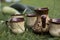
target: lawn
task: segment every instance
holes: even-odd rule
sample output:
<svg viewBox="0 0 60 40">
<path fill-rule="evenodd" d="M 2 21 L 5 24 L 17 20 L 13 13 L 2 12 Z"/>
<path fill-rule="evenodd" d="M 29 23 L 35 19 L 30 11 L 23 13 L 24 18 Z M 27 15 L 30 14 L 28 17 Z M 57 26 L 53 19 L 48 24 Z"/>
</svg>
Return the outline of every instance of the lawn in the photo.
<svg viewBox="0 0 60 40">
<path fill-rule="evenodd" d="M 15 35 L 16 34 L 11 33 L 10 29 L 4 24 L 2 24 L 0 23 L 0 40 L 60 40 L 60 37 L 50 37 L 52 36 L 48 34 L 46 35 L 39 35 L 32 32 L 32 30 L 26 30 L 23 34 L 19 34 Z M 21 0 L 21 2 L 20 3 L 33 6 L 40 7 L 48 7 L 49 9 L 49 16 L 52 18 L 60 18 L 60 0 Z M 2 20 L 6 20 L 6 17 L 3 15 L 2 14 L 1 9 L 0 11 L 0 21 Z M 9 3 L 7 4 L 8 3 L 4 3 L 0 4 L 0 10 L 1 8 L 3 6 L 10 4 Z M 7 10 L 8 10 L 8 9 L 7 8 Z M 1 5 L 2 5 L 2 6 L 1 6 Z"/>
</svg>

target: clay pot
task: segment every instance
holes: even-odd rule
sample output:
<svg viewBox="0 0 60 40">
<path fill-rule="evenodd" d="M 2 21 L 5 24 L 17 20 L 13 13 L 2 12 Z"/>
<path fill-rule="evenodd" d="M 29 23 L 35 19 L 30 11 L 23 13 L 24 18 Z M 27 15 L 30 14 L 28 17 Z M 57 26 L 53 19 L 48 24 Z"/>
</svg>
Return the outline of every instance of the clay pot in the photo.
<svg viewBox="0 0 60 40">
<path fill-rule="evenodd" d="M 53 36 L 60 36 L 60 19 L 52 19 L 50 25 L 49 33 Z"/>
<path fill-rule="evenodd" d="M 32 27 L 35 23 L 37 19 L 36 14 L 27 14 L 26 21 L 27 19 L 26 23 L 28 27 Z"/>
<path fill-rule="evenodd" d="M 24 22 L 25 24 L 24 17 L 23 15 L 13 15 L 11 20 L 7 23 L 9 28 L 10 28 L 12 32 L 17 34 L 18 33 L 23 33 L 25 31 Z"/>
<path fill-rule="evenodd" d="M 35 31 L 33 32 L 39 32 L 37 33 L 44 32 L 48 32 L 49 28 L 49 21 L 50 19 L 48 15 L 48 8 L 39 8 L 34 11 L 36 11 L 37 19 L 36 23 L 35 23 L 33 28 L 31 28 Z"/>
</svg>

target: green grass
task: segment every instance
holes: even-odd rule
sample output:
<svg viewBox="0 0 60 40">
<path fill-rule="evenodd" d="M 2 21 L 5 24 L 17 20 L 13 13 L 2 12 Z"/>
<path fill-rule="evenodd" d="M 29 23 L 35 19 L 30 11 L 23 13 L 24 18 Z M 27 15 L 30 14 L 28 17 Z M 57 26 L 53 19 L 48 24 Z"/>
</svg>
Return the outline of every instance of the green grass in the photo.
<svg viewBox="0 0 60 40">
<path fill-rule="evenodd" d="M 0 40 L 60 40 L 60 38 L 58 37 L 52 37 L 49 35 L 38 35 L 34 34 L 31 30 L 26 31 L 22 34 L 18 34 L 16 35 L 12 33 L 11 32 L 9 28 L 4 24 L 2 24 L 0 23 Z M 38 7 L 48 7 L 49 9 L 49 16 L 52 18 L 60 18 L 60 0 L 21 0 L 21 3 L 24 4 L 25 4 Z M 2 20 L 6 20 L 6 17 L 2 15 L 1 10 L 0 12 L 0 21 Z M 6 4 L 8 3 L 2 3 L 2 6 L 8 5 L 10 3 Z M 54 1 L 55 1 L 55 2 L 54 3 Z M 0 8 L 1 9 L 1 6 Z M 8 10 L 8 9 L 7 8 L 7 10 Z"/>
</svg>

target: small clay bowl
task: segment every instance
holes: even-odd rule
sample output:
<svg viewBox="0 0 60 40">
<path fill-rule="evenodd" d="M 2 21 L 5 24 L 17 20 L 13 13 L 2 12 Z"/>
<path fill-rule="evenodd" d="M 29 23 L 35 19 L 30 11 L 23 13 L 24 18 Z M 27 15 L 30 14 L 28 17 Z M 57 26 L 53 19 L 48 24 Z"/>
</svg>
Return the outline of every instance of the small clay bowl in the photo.
<svg viewBox="0 0 60 40">
<path fill-rule="evenodd" d="M 25 21 L 23 15 L 16 15 L 18 16 L 14 15 L 13 16 L 10 21 L 11 22 L 8 22 L 9 27 L 13 33 L 17 34 L 18 33 L 23 33 L 25 31 L 25 27 L 24 24 L 25 26 Z"/>
<path fill-rule="evenodd" d="M 52 36 L 60 36 L 60 19 L 51 19 L 50 27 L 49 31 Z"/>
<path fill-rule="evenodd" d="M 27 14 L 26 21 L 26 25 L 30 27 L 32 27 L 35 23 L 37 19 L 37 18 L 36 14 Z"/>
</svg>

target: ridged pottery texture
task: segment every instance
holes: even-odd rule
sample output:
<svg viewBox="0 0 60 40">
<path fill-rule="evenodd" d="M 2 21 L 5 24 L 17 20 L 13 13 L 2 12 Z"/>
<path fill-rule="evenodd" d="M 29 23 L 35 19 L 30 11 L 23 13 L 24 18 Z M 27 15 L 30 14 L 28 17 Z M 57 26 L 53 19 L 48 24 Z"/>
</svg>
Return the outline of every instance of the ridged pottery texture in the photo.
<svg viewBox="0 0 60 40">
<path fill-rule="evenodd" d="M 8 21 L 9 28 L 10 28 L 12 32 L 17 34 L 18 33 L 22 33 L 26 30 L 25 29 L 24 25 L 25 23 L 23 15 L 19 15 L 21 16 L 13 16 L 13 17 L 10 21 L 9 23 Z"/>
</svg>

